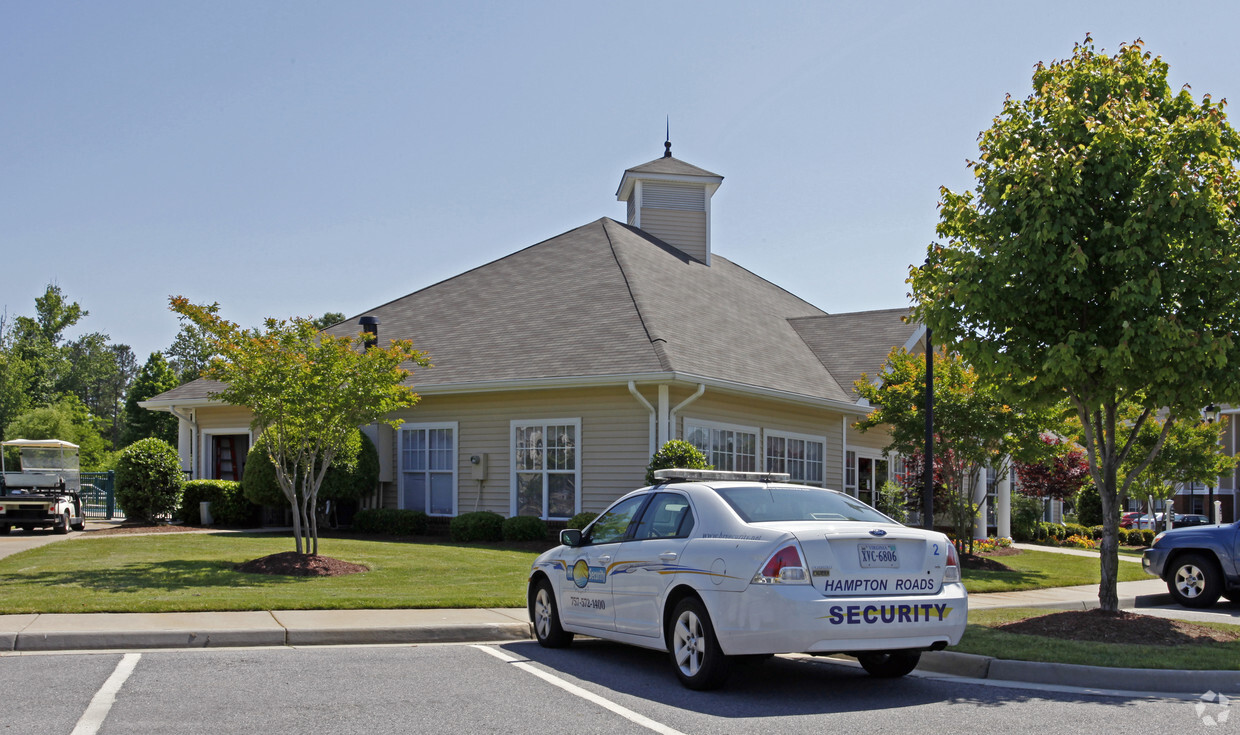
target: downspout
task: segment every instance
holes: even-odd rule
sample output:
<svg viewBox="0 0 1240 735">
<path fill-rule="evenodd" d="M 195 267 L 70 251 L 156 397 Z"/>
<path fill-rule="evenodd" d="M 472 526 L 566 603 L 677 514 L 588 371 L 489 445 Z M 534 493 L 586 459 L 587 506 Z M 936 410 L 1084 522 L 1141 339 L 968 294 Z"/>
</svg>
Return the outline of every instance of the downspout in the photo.
<svg viewBox="0 0 1240 735">
<path fill-rule="evenodd" d="M 704 394 L 706 387 L 704 383 L 699 383 L 696 392 L 671 409 L 669 417 L 667 430 L 669 438 L 675 437 L 676 416 L 678 412 L 685 407 L 696 400 Z"/>
<path fill-rule="evenodd" d="M 192 410 L 186 413 L 182 413 L 177 407 L 173 406 L 168 410 L 181 421 L 190 425 L 190 439 L 189 444 L 190 458 L 189 467 L 185 467 L 184 458 L 182 469 L 184 470 L 188 469 L 192 478 L 196 478 L 198 474 L 195 470 L 195 465 L 197 462 L 198 454 L 195 450 L 197 446 L 199 429 Z"/>
<path fill-rule="evenodd" d="M 653 456 L 657 450 L 656 443 L 656 409 L 638 391 L 633 380 L 629 380 L 628 385 L 629 392 L 649 411 L 649 427 L 648 431 L 649 445 L 648 456 Z"/>
</svg>

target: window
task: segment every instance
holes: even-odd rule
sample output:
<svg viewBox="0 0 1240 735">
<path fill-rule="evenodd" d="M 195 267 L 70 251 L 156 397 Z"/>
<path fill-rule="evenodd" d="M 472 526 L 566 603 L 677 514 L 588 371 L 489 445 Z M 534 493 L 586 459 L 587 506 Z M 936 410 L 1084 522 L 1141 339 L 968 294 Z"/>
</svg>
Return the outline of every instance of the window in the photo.
<svg viewBox="0 0 1240 735">
<path fill-rule="evenodd" d="M 845 473 L 846 491 L 868 504 L 872 505 L 877 492 L 889 479 L 889 461 L 874 450 L 862 450 L 862 454 L 851 450 L 846 452 L 846 462 Z"/>
<path fill-rule="evenodd" d="M 625 536 L 629 526 L 635 515 L 645 501 L 647 496 L 637 496 L 619 503 L 603 513 L 589 528 L 586 542 L 595 545 L 622 541 Z"/>
<path fill-rule="evenodd" d="M 557 419 L 544 421 L 515 421 L 511 423 L 513 441 L 514 495 L 512 503 L 513 514 L 539 517 L 545 519 L 570 518 L 580 511 L 580 471 L 578 438 L 580 434 L 580 419 Z"/>
<path fill-rule="evenodd" d="M 760 486 L 733 486 L 715 489 L 717 493 L 729 504 L 746 523 L 778 521 L 860 521 L 878 523 L 890 523 L 891 521 L 873 509 L 846 495 L 824 489 Z"/>
<path fill-rule="evenodd" d="M 664 492 L 656 495 L 642 515 L 634 535 L 634 540 L 677 538 L 687 538 L 694 525 L 694 517 L 687 498 L 681 494 Z"/>
<path fill-rule="evenodd" d="M 404 509 L 425 511 L 429 515 L 454 515 L 456 511 L 456 452 L 455 439 L 457 428 L 455 423 L 437 424 L 405 425 L 400 430 L 400 483 L 399 506 Z"/>
<path fill-rule="evenodd" d="M 845 488 L 851 494 L 856 495 L 857 481 L 857 455 L 855 451 L 846 451 L 845 464 Z"/>
<path fill-rule="evenodd" d="M 757 460 L 758 434 L 757 429 L 685 419 L 684 439 L 705 453 L 708 461 L 716 470 L 758 472 Z"/>
<path fill-rule="evenodd" d="M 767 430 L 766 435 L 766 462 L 765 471 L 770 472 L 787 472 L 792 482 L 820 486 L 824 484 L 825 439 Z"/>
</svg>

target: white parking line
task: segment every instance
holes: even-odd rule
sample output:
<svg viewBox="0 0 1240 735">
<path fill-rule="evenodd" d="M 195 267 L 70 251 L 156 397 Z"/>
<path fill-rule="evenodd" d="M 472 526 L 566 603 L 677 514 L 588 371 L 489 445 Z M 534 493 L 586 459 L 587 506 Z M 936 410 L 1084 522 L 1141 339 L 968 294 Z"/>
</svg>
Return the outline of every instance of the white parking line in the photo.
<svg viewBox="0 0 1240 735">
<path fill-rule="evenodd" d="M 473 646 L 540 678 L 568 692 L 607 709 L 637 724 L 663 735 L 685 735 L 679 731 L 655 721 L 584 689 L 552 674 L 542 671 L 528 662 L 512 656 L 501 650 L 485 645 L 477 645 Z"/>
<path fill-rule="evenodd" d="M 93 735 L 98 732 L 114 703 L 119 690 L 132 673 L 142 654 L 130 653 L 124 655 L 114 671 L 95 695 L 70 735 Z"/>
</svg>

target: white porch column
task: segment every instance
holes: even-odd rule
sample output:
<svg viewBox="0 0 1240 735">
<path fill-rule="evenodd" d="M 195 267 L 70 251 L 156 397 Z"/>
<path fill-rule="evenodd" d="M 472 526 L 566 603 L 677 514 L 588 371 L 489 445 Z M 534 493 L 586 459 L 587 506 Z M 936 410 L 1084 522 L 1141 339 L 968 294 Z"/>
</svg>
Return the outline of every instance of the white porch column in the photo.
<svg viewBox="0 0 1240 735">
<path fill-rule="evenodd" d="M 656 451 L 660 448 L 670 439 L 669 430 L 670 401 L 669 396 L 669 386 L 661 383 L 658 387 L 658 393 L 657 444 Z"/>
<path fill-rule="evenodd" d="M 192 470 L 192 425 L 186 419 L 178 417 L 178 451 L 180 459 L 181 469 L 187 471 Z"/>
<path fill-rule="evenodd" d="M 1011 538 L 1011 477 L 1012 471 L 1009 460 L 1009 469 L 1000 480 L 997 487 L 996 510 L 996 519 L 997 523 L 996 536 L 1000 538 Z"/>
<path fill-rule="evenodd" d="M 985 539 L 988 535 L 987 531 L 988 497 L 987 493 L 988 487 L 988 473 L 991 469 L 983 467 L 969 481 L 970 485 L 969 489 L 970 497 L 978 504 L 978 511 L 973 520 L 973 539 Z"/>
</svg>

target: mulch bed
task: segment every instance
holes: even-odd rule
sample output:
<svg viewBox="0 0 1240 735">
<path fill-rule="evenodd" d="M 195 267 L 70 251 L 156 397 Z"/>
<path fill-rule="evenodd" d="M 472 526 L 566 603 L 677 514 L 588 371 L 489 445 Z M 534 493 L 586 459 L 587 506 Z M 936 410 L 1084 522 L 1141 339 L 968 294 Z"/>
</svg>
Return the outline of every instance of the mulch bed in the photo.
<svg viewBox="0 0 1240 735">
<path fill-rule="evenodd" d="M 89 530 L 90 535 L 123 535 L 157 533 L 169 533 L 199 531 L 204 529 L 199 527 L 178 525 L 160 524 L 154 525 L 131 523 L 125 523 L 121 525 L 107 528 Z"/>
<path fill-rule="evenodd" d="M 1184 621 L 1137 614 L 1121 611 L 1110 613 L 1097 609 L 1085 611 L 1066 611 L 1039 616 L 994 627 L 994 629 L 1012 633 L 1042 636 L 1050 638 L 1109 643 L 1175 646 L 1237 641 L 1240 635 Z"/>
<path fill-rule="evenodd" d="M 1014 556 L 1022 554 L 1022 550 L 1008 547 L 996 549 L 995 551 L 982 554 L 971 554 L 965 553 L 960 555 L 960 562 L 963 569 L 986 571 L 1012 571 L 1009 567 L 996 560 L 995 557 Z"/>
<path fill-rule="evenodd" d="M 320 555 L 299 554 L 294 551 L 287 551 L 252 560 L 236 566 L 236 571 L 246 573 L 295 576 L 338 576 L 369 571 L 367 567 Z"/>
</svg>

